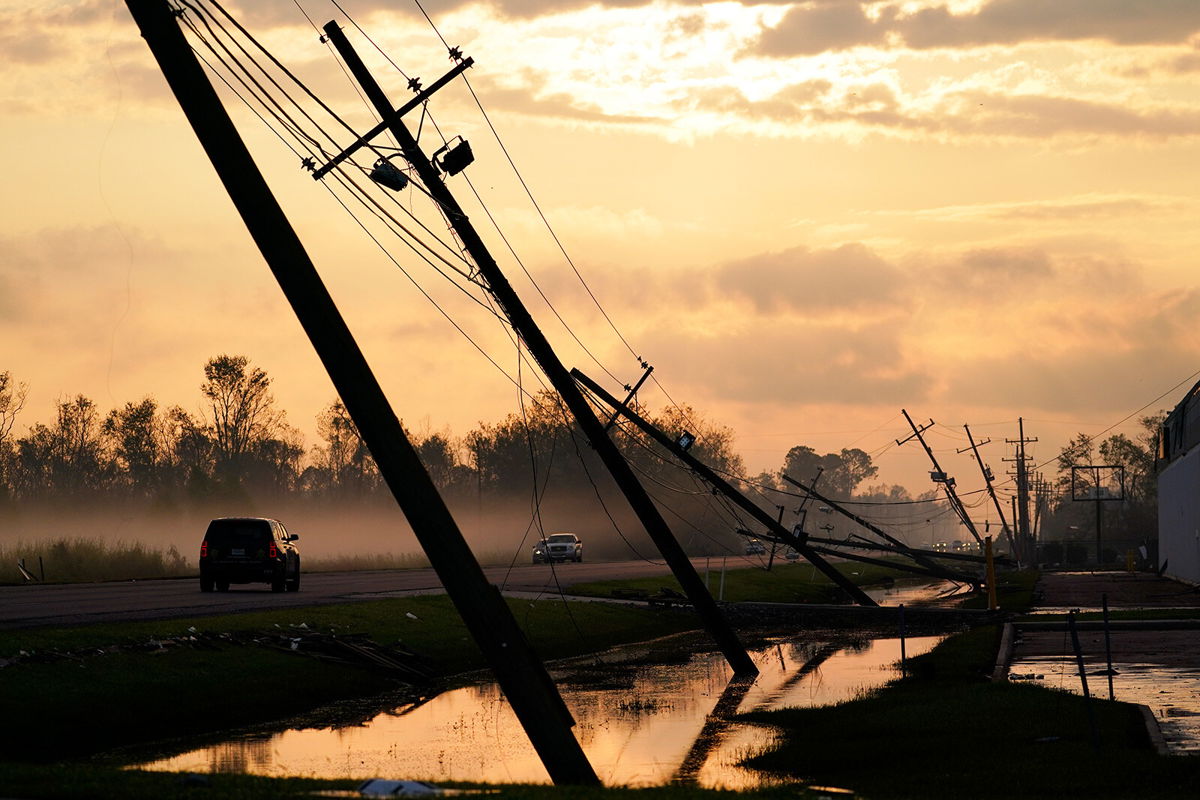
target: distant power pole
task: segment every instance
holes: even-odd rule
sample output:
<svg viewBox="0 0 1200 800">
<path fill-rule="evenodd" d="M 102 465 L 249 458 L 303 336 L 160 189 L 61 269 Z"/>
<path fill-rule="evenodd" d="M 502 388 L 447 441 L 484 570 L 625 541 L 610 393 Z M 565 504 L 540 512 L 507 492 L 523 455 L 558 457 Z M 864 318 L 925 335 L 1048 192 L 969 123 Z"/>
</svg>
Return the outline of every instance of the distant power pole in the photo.
<svg viewBox="0 0 1200 800">
<path fill-rule="evenodd" d="M 897 445 L 901 445 L 914 438 L 918 440 L 924 449 L 933 465 L 934 469 L 930 474 L 932 480 L 943 487 L 950 505 L 960 520 L 967 528 L 979 545 L 983 545 L 983 541 L 955 490 L 955 481 L 953 477 L 948 476 L 940 466 L 932 450 L 923 438 L 923 432 L 933 426 L 933 420 L 927 425 L 918 427 L 913 421 L 906 410 L 902 408 L 902 413 L 913 429 L 913 434 L 903 440 L 896 440 Z"/>
<path fill-rule="evenodd" d="M 1016 504 L 1017 508 L 1017 524 L 1018 540 L 1023 552 L 1028 550 L 1031 540 L 1031 530 L 1029 512 L 1029 479 L 1027 457 L 1025 447 L 1027 443 L 1038 442 L 1037 438 L 1026 438 L 1023 431 L 1023 418 L 1019 418 L 1019 436 L 1018 440 L 1006 439 L 1007 443 L 1016 445 L 1016 454 L 1014 458 L 1003 460 L 1015 462 L 1015 476 L 1017 488 Z"/>
<path fill-rule="evenodd" d="M 979 453 L 978 447 L 990 443 L 990 439 L 977 444 L 974 440 L 968 425 L 963 425 L 968 436 L 970 447 L 979 466 L 986 485 L 987 491 L 999 516 L 1003 532 L 1009 544 L 1013 556 L 1020 566 L 1022 558 L 1022 552 L 1015 541 L 1011 530 L 1006 519 L 993 485 L 994 475 L 989 466 L 985 465 Z M 961 454 L 966 450 L 957 450 Z"/>
</svg>

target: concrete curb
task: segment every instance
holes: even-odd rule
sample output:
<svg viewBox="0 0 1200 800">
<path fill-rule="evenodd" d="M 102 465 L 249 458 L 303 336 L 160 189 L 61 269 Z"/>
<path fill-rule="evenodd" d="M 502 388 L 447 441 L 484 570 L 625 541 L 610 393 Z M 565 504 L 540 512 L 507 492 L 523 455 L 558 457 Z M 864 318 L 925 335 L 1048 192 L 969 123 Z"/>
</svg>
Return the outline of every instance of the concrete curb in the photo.
<svg viewBox="0 0 1200 800">
<path fill-rule="evenodd" d="M 1015 626 L 1009 622 L 1004 624 L 1000 646 L 991 680 L 995 682 L 1006 681 L 1015 648 Z"/>
<path fill-rule="evenodd" d="M 1152 710 L 1147 705 L 1141 704 L 1137 705 L 1141 713 L 1152 745 L 1159 755 L 1170 755 L 1170 751 L 1158 721 Z"/>
</svg>

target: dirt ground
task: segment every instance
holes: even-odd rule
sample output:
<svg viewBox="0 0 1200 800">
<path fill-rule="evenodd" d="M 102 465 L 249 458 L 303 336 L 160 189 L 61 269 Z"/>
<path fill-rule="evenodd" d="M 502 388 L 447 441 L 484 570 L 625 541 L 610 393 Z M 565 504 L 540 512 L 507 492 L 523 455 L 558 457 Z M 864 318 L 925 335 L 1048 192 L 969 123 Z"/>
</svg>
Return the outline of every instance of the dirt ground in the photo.
<svg viewBox="0 0 1200 800">
<path fill-rule="evenodd" d="M 1088 611 L 1100 611 L 1103 596 L 1107 594 L 1109 610 L 1149 608 L 1200 608 L 1200 589 L 1147 573 L 1103 572 L 1047 572 L 1042 574 L 1037 587 L 1037 611 L 1065 611 L 1072 608 Z M 1109 638 L 1114 662 L 1200 669 L 1200 631 L 1192 630 L 1167 631 L 1125 630 L 1114 627 Z M 1073 655 L 1069 634 L 1062 632 L 1023 630 L 1016 649 L 1018 658 L 1040 658 Z M 1080 630 L 1079 637 L 1085 660 L 1090 665 L 1105 662 L 1105 639 L 1102 631 Z"/>
<path fill-rule="evenodd" d="M 1037 587 L 1039 598 L 1036 605 L 1038 611 L 1078 608 L 1083 611 L 1100 609 L 1103 595 L 1107 594 L 1109 609 L 1154 608 L 1200 608 L 1200 588 L 1195 587 L 1147 573 L 1107 572 L 1043 572 Z"/>
</svg>

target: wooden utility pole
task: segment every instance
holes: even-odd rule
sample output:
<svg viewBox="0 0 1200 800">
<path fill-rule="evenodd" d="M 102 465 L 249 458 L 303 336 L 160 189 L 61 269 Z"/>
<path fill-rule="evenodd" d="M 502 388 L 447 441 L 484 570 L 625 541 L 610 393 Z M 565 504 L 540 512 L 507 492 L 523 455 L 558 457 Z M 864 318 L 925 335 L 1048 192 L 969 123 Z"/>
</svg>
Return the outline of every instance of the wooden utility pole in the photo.
<svg viewBox="0 0 1200 800">
<path fill-rule="evenodd" d="M 932 419 L 929 426 L 918 427 L 913 421 L 906 410 L 902 409 L 902 413 L 914 431 L 912 435 L 903 440 L 896 440 L 897 445 L 901 445 L 911 439 L 916 438 L 924 449 L 934 467 L 931 477 L 935 483 L 941 483 L 951 507 L 978 543 L 982 546 L 983 542 L 970 517 L 955 490 L 955 481 L 942 470 L 932 450 L 923 438 L 923 432 L 933 425 Z"/>
<path fill-rule="evenodd" d="M 1000 518 L 1003 533 L 1007 540 L 1011 551 L 1020 566 L 1022 549 L 1017 544 L 1007 522 L 1001 505 L 993 485 L 994 475 L 991 469 L 982 461 L 977 444 L 974 440 L 968 425 L 963 425 L 968 436 L 970 447 L 979 466 L 989 495 Z M 987 444 L 992 440 L 987 440 L 978 444 L 983 445 Z M 958 450 L 959 454 L 966 450 Z"/>
<path fill-rule="evenodd" d="M 451 225 L 487 284 L 488 288 L 517 334 L 572 413 L 580 427 L 622 491 L 736 674 L 757 674 L 757 668 L 714 600 L 651 498 L 613 442 L 564 366 L 491 255 L 465 213 L 441 178 L 436 167 L 424 153 L 374 78 L 367 69 L 338 25 L 331 21 L 322 28 L 395 138 L 404 156 Z"/>
<path fill-rule="evenodd" d="M 387 483 L 461 616 L 495 672 L 498 681 L 553 781 L 558 784 L 599 785 L 599 780 L 570 729 L 575 723 L 544 667 L 527 642 L 498 590 L 488 581 L 429 476 L 306 251 L 261 174 L 182 33 L 167 0 L 126 0 L 127 6 L 228 193 L 316 351 Z"/>
<path fill-rule="evenodd" d="M 1027 443 L 1038 442 L 1037 438 L 1026 438 L 1023 431 L 1023 418 L 1019 418 L 1019 436 L 1018 440 L 1006 439 L 1007 443 L 1016 445 L 1016 454 L 1014 459 L 1004 459 L 1008 461 L 1015 461 L 1015 475 L 1017 487 L 1016 508 L 1016 516 L 1017 536 L 1023 553 L 1029 550 L 1028 545 L 1031 539 L 1031 532 L 1029 514 L 1029 480 L 1027 458 L 1025 447 Z"/>
<path fill-rule="evenodd" d="M 860 588 L 824 559 L 800 537 L 789 531 L 767 512 L 736 489 L 710 468 L 690 454 L 675 441 L 649 422 L 620 402 L 578 369 L 572 369 L 571 375 L 601 400 L 615 409 L 688 466 L 717 491 L 723 494 L 762 524 L 776 536 L 791 545 L 799 553 L 851 596 L 859 605 L 874 606 L 879 605 Z"/>
</svg>

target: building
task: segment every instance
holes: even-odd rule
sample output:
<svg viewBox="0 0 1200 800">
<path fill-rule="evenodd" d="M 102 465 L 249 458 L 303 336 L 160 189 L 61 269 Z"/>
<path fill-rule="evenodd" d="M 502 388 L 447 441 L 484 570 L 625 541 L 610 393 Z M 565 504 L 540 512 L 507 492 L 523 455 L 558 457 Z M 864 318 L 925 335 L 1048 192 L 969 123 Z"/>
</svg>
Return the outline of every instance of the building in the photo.
<svg viewBox="0 0 1200 800">
<path fill-rule="evenodd" d="M 1200 586 L 1200 381 L 1189 391 L 1164 421 L 1156 462 L 1158 481 L 1158 500 L 1159 562 L 1166 565 L 1163 572 L 1167 576 Z"/>
</svg>

